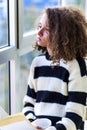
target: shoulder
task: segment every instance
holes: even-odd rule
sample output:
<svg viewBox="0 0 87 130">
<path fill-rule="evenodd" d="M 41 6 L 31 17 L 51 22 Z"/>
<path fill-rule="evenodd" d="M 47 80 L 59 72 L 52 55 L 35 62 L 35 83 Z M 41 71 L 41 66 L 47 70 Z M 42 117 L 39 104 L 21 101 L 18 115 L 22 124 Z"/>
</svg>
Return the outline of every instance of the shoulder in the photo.
<svg viewBox="0 0 87 130">
<path fill-rule="evenodd" d="M 61 59 L 60 65 L 68 70 L 69 74 L 77 75 L 82 76 L 87 75 L 87 69 L 86 71 L 87 65 L 87 59 L 85 58 L 79 57 L 77 58 L 67 62 L 65 62 L 62 60 Z"/>
<path fill-rule="evenodd" d="M 45 58 L 45 54 L 41 54 L 37 56 L 33 59 L 32 63 L 33 62 L 34 63 L 39 61 Z"/>
<path fill-rule="evenodd" d="M 32 64 L 34 66 L 40 66 L 49 65 L 50 63 L 50 61 L 48 61 L 45 54 L 44 53 L 39 55 L 33 59 Z"/>
</svg>

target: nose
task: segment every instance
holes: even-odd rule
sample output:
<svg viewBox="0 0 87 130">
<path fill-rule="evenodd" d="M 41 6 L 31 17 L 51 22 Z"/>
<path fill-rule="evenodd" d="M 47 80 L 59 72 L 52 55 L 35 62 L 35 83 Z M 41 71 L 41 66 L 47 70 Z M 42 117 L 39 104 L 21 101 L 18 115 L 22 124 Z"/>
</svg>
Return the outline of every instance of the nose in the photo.
<svg viewBox="0 0 87 130">
<path fill-rule="evenodd" d="M 43 36 L 43 33 L 44 29 L 42 28 L 41 27 L 38 31 L 38 35 L 41 36 Z"/>
</svg>

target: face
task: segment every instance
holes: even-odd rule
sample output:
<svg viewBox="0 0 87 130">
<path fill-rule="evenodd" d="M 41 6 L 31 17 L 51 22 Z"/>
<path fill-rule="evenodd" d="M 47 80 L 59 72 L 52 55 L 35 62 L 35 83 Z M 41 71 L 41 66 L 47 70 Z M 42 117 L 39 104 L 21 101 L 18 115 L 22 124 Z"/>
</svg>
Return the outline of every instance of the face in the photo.
<svg viewBox="0 0 87 130">
<path fill-rule="evenodd" d="M 39 46 L 46 47 L 46 49 L 48 45 L 49 47 L 49 27 L 48 23 L 47 16 L 46 14 L 43 14 L 42 18 L 41 18 L 39 23 L 38 26 L 38 30 L 37 34 L 36 41 Z"/>
</svg>

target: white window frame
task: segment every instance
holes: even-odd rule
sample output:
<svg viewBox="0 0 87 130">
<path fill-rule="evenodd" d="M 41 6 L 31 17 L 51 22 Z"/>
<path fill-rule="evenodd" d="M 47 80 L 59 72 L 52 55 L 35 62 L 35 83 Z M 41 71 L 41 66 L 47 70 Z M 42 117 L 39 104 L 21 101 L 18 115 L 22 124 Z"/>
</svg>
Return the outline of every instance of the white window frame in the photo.
<svg viewBox="0 0 87 130">
<path fill-rule="evenodd" d="M 17 43 L 16 45 L 17 41 L 17 29 L 16 25 L 17 27 L 16 18 L 16 13 L 17 15 L 16 10 L 17 5 L 16 4 L 17 0 L 10 0 L 6 1 L 8 2 L 8 22 L 9 26 L 8 33 L 9 37 L 8 40 L 9 38 L 8 45 L 7 47 L 2 47 L 4 48 L 0 49 L 0 65 L 8 62 L 9 65 L 9 61 L 12 61 L 10 60 L 15 59 L 17 50 L 16 47 Z M 12 87 L 14 84 L 12 82 L 8 84 L 11 85 L 10 87 L 9 85 L 9 90 L 10 88 L 13 89 L 14 88 Z M 10 94 L 9 92 L 9 96 L 10 96 L 12 96 L 10 97 L 9 98 L 9 100 L 13 98 L 12 97 L 13 90 L 12 90 Z M 12 81 L 12 77 L 13 78 L 11 75 L 9 78 L 8 76 L 8 81 Z M 12 66 L 12 63 L 10 63 L 10 66 Z M 11 106 L 8 107 L 10 107 L 9 110 L 11 110 Z M 14 70 L 14 67 L 11 68 Z M 13 102 L 9 103 L 9 104 L 13 104 L 11 103 Z M 11 113 L 11 111 L 8 112 Z M 8 91 L 10 92 L 10 90 Z"/>
</svg>

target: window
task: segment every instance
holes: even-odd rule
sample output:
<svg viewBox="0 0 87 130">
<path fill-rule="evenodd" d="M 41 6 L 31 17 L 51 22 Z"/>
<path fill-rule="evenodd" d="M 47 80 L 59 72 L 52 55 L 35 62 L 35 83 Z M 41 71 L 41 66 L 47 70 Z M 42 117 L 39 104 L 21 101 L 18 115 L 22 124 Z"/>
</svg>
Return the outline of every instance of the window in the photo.
<svg viewBox="0 0 87 130">
<path fill-rule="evenodd" d="M 73 5 L 77 6 L 82 9 L 85 14 L 85 5 L 86 1 L 84 0 L 63 0 L 63 2 L 62 0 L 63 4 L 68 5 Z"/>
<path fill-rule="evenodd" d="M 13 67 L 14 70 L 14 68 L 12 64 L 12 61 L 15 57 L 17 52 L 16 45 L 17 42 L 16 41 L 17 38 L 16 33 L 16 25 L 15 18 L 16 20 L 15 16 L 16 16 L 14 12 L 16 12 L 16 8 L 14 8 L 16 4 L 16 1 L 14 0 L 13 1 L 9 0 L 10 1 L 6 0 L 2 0 L 1 2 L 0 0 L 0 14 L 1 12 L 0 17 L 0 94 L 1 92 L 0 99 L 0 105 L 6 112 L 10 114 L 11 112 L 12 97 L 10 96 L 12 96 L 11 92 L 13 93 L 12 91 L 14 83 L 12 85 L 13 80 L 13 76 L 11 74 L 10 68 Z"/>
<path fill-rule="evenodd" d="M 23 2 L 24 13 L 23 17 L 24 15 L 24 23 L 23 28 L 24 32 L 34 29 L 34 23 L 38 16 L 46 6 L 53 6 L 61 4 L 60 3 L 60 1 L 58 0 L 46 0 L 48 1 L 40 0 L 23 0 L 24 4 Z"/>
<path fill-rule="evenodd" d="M 0 48 L 1 48 L 8 45 L 8 9 L 7 0 L 1 0 L 0 3 Z"/>
</svg>

